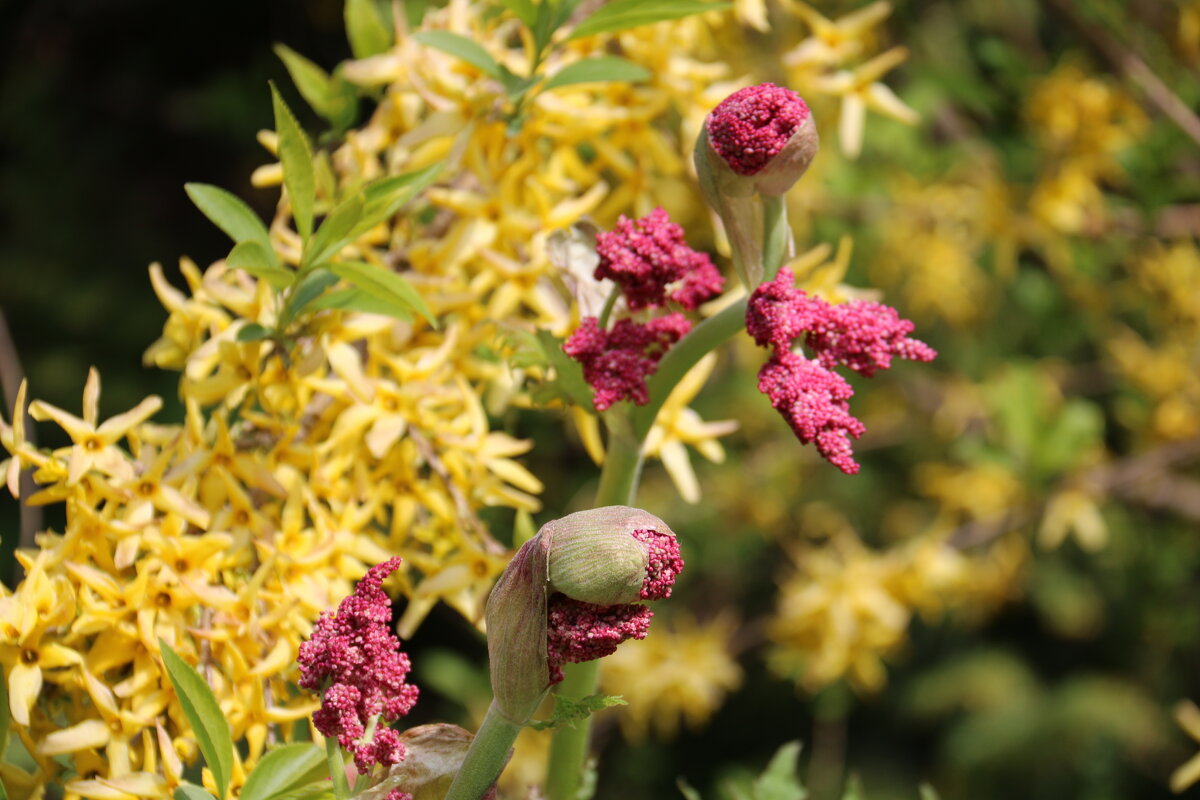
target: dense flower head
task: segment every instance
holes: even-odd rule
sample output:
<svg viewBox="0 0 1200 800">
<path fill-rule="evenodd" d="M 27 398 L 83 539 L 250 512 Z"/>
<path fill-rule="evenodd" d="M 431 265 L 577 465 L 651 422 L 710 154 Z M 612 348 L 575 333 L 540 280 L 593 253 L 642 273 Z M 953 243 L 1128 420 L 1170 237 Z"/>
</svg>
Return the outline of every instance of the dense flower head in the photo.
<svg viewBox="0 0 1200 800">
<path fill-rule="evenodd" d="M 832 369 L 839 364 L 869 377 L 878 370 L 889 368 L 894 357 L 927 362 L 933 360 L 937 353 L 921 341 L 907 338 L 915 327 L 892 308 L 878 303 L 855 300 L 836 306 L 793 286 L 794 278 L 790 270 L 782 269 L 774 279 L 757 287 L 747 305 L 746 322 L 748 331 L 759 346 L 772 348 L 772 354 L 759 373 L 759 390 L 766 394 L 803 444 L 815 443 L 821 455 L 847 474 L 856 474 L 860 467 L 853 459 L 850 437 L 858 438 L 866 429 L 849 411 L 848 401 L 854 389 Z M 814 353 L 811 359 L 791 351 L 794 342 L 799 339 Z"/>
<path fill-rule="evenodd" d="M 618 320 L 610 330 L 601 330 L 596 317 L 585 317 L 581 325 L 563 345 L 564 352 L 582 364 L 585 379 L 594 390 L 593 402 L 597 411 L 603 411 L 620 400 L 629 399 L 641 406 L 649 401 L 646 379 L 656 371 L 658 363 L 665 351 L 689 331 L 692 324 L 681 314 L 675 313 L 641 323 L 628 319 Z"/>
<path fill-rule="evenodd" d="M 711 145 L 735 173 L 745 176 L 754 175 L 765 167 L 769 161 L 781 151 L 798 129 L 810 116 L 810 111 L 802 98 L 795 92 L 770 82 L 742 89 L 732 94 L 714 108 L 706 121 L 706 129 Z"/>
<path fill-rule="evenodd" d="M 386 725 L 410 710 L 419 695 L 417 687 L 404 682 L 411 666 L 407 656 L 399 650 L 399 640 L 390 630 L 391 602 L 381 587 L 382 581 L 399 567 L 401 559 L 396 557 L 372 567 L 350 595 L 341 602 L 336 615 L 324 614 L 315 624 L 311 638 L 299 647 L 300 687 L 322 694 L 322 707 L 312 716 L 316 727 L 323 735 L 336 737 L 341 745 L 353 754 L 358 771 L 368 773 L 374 764 L 391 765 L 403 760 L 404 749 L 395 731 Z M 370 741 L 361 741 L 373 717 L 381 718 Z"/>
<path fill-rule="evenodd" d="M 620 643 L 629 639 L 645 639 L 653 612 L 645 606 L 635 604 L 599 605 L 575 600 L 557 593 L 548 600 L 547 655 L 550 683 L 558 683 L 563 679 L 562 664 L 590 661 L 612 654 Z"/>
<path fill-rule="evenodd" d="M 664 599 L 670 597 L 673 584 L 684 565 L 681 555 L 678 540 L 675 536 L 662 533 L 652 529 L 639 529 L 632 532 L 632 536 L 646 545 L 648 549 L 648 560 L 645 577 L 640 595 L 642 599 L 651 600 Z"/>
<path fill-rule="evenodd" d="M 597 233 L 597 253 L 600 259 L 595 271 L 596 279 L 611 279 L 620 285 L 631 310 L 664 306 L 668 299 L 690 310 L 719 293 L 723 286 L 723 279 L 707 254 L 692 250 L 684 240 L 682 227 L 670 221 L 667 211 L 658 206 L 649 214 L 635 221 L 621 215 L 614 231 Z"/>
</svg>

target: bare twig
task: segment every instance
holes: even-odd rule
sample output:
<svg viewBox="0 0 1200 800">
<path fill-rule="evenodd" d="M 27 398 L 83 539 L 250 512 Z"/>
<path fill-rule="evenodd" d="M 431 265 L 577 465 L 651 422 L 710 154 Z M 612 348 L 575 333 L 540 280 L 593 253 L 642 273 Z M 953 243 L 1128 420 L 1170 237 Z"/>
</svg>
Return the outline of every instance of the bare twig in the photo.
<svg viewBox="0 0 1200 800">
<path fill-rule="evenodd" d="M 1081 17 L 1076 7 L 1076 0 L 1049 0 L 1049 4 L 1078 30 L 1086 40 L 1130 80 L 1140 88 L 1150 102 L 1169 118 L 1192 139 L 1200 145 L 1200 119 L 1150 68 L 1143 59 L 1102 28 Z"/>
</svg>

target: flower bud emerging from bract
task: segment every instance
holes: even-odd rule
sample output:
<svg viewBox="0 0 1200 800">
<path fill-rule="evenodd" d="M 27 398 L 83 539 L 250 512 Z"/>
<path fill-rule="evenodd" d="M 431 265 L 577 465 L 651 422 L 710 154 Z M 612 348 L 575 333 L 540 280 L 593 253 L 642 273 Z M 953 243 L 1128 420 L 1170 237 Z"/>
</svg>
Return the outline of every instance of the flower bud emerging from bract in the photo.
<svg viewBox="0 0 1200 800">
<path fill-rule="evenodd" d="M 666 598 L 683 564 L 675 535 L 662 520 L 642 510 L 622 506 L 611 506 L 572 514 L 547 524 L 517 552 L 490 595 L 486 611 L 491 677 L 496 706 L 509 720 L 520 725 L 527 721 L 551 685 L 561 679 L 561 664 L 591 660 L 610 654 L 622 640 L 645 637 L 652 612 L 634 601 Z"/>
<path fill-rule="evenodd" d="M 819 139 L 810 111 L 801 97 L 791 90 L 768 83 L 740 89 L 720 103 L 707 117 L 698 137 L 694 152 L 694 159 L 701 189 L 706 201 L 720 216 L 732 249 L 733 265 L 744 284 L 752 291 L 762 279 L 762 224 L 760 196 L 777 197 L 786 193 L 805 172 L 819 149 Z"/>
<path fill-rule="evenodd" d="M 810 111 L 801 96 L 790 90 L 768 82 L 739 90 L 724 100 L 707 116 L 695 153 L 698 170 L 702 159 L 713 176 L 718 191 L 733 196 L 746 196 L 754 193 L 775 196 L 785 194 L 806 171 L 820 145 Z"/>
</svg>

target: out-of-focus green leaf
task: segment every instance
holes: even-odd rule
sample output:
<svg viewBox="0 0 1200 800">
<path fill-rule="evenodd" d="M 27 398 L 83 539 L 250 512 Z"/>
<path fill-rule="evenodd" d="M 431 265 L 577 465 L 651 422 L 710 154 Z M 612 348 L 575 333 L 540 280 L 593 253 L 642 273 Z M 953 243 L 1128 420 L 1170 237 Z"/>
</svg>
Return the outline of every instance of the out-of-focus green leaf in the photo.
<svg viewBox="0 0 1200 800">
<path fill-rule="evenodd" d="M 184 782 L 177 787 L 174 793 L 174 800 L 215 800 L 212 794 L 202 787 L 189 783 Z"/>
<path fill-rule="evenodd" d="M 0 676 L 0 761 L 4 760 L 8 751 L 8 744 L 10 725 L 10 708 L 8 695 L 7 680 Z"/>
<path fill-rule="evenodd" d="M 543 90 L 549 90 L 569 85 L 594 82 L 619 81 L 633 82 L 646 80 L 651 74 L 649 70 L 626 59 L 614 56 L 602 56 L 577 61 L 560 70 L 547 80 Z"/>
<path fill-rule="evenodd" d="M 344 11 L 344 20 L 348 39 L 354 58 L 363 59 L 387 51 L 394 42 L 394 33 L 390 23 L 375 0 L 346 0 Z"/>
<path fill-rule="evenodd" d="M 251 241 L 256 242 L 267 250 L 272 251 L 268 229 L 249 206 L 239 198 L 228 191 L 212 185 L 197 183 L 187 183 L 184 188 L 189 197 L 201 212 L 236 243 Z"/>
<path fill-rule="evenodd" d="M 857 775 L 853 774 L 847 780 L 844 793 L 841 800 L 865 800 L 865 795 L 862 786 L 861 778 Z"/>
<path fill-rule="evenodd" d="M 174 651 L 161 637 L 159 641 L 163 661 L 182 708 L 192 728 L 202 755 L 213 776 L 220 799 L 225 797 L 232 773 L 233 761 L 233 744 L 228 724 L 211 689 L 201 676 Z"/>
<path fill-rule="evenodd" d="M 278 258 L 273 249 L 264 248 L 258 241 L 244 241 L 234 246 L 225 261 L 228 267 L 242 270 L 269 283 L 274 289 L 283 289 L 291 285 L 294 278 L 294 273 L 280 266 Z"/>
<path fill-rule="evenodd" d="M 278 153 L 284 174 L 284 183 L 292 209 L 297 230 L 306 244 L 312 232 L 315 197 L 315 183 L 312 152 L 306 136 L 275 86 L 271 84 L 271 88 L 276 129 L 278 136 Z"/>
<path fill-rule="evenodd" d="M 569 36 L 568 41 L 595 34 L 617 32 L 652 23 L 680 18 L 703 12 L 724 10 L 731 7 L 733 3 L 721 2 L 705 2 L 701 0 L 615 0 L 605 4 L 575 27 Z"/>
<path fill-rule="evenodd" d="M 432 325 L 436 326 L 436 322 L 423 299 L 410 284 L 395 272 L 366 263 L 348 261 L 346 262 L 333 262 L 325 265 L 331 272 L 372 296 L 391 303 L 407 307 L 421 314 Z"/>
<path fill-rule="evenodd" d="M 476 67 L 489 76 L 498 80 L 502 78 L 501 67 L 489 53 L 479 44 L 473 40 L 461 35 L 448 31 L 438 30 L 434 31 L 423 31 L 413 34 L 412 38 L 421 43 L 450 54 Z"/>
<path fill-rule="evenodd" d="M 515 16 L 528 28 L 532 30 L 536 23 L 538 10 L 531 0 L 500 0 L 500 3 L 514 13 Z M 541 0 L 544 4 L 546 0 Z"/>
<path fill-rule="evenodd" d="M 239 796 L 240 800 L 274 800 L 284 793 L 289 792 L 320 779 L 323 771 L 327 774 L 327 762 L 324 749 L 310 743 L 287 744 L 265 754 L 247 778 Z"/>
<path fill-rule="evenodd" d="M 679 790 L 686 800 L 702 800 L 700 793 L 687 783 L 684 778 L 677 778 L 676 785 Z"/>
<path fill-rule="evenodd" d="M 302 266 L 320 262 L 332 257 L 351 241 L 353 233 L 364 216 L 364 199 L 362 193 L 356 193 L 342 202 L 329 213 L 318 228 L 305 250 Z"/>
<path fill-rule="evenodd" d="M 386 315 L 406 321 L 412 321 L 413 315 L 408 306 L 374 296 L 361 289 L 352 287 L 328 293 L 309 305 L 311 310 L 344 310 Z"/>
<path fill-rule="evenodd" d="M 562 341 L 546 330 L 538 330 L 537 335 L 548 363 L 554 367 L 556 376 L 547 388 L 561 394 L 577 405 L 591 407 L 593 395 L 591 388 L 584 379 L 581 365 L 562 350 Z"/>
<path fill-rule="evenodd" d="M 239 329 L 236 336 L 237 341 L 242 342 L 247 342 L 260 341 L 267 338 L 271 335 L 271 331 L 264 326 L 258 323 L 248 323 Z"/>
<path fill-rule="evenodd" d="M 293 289 L 280 317 L 279 328 L 285 328 L 295 317 L 299 313 L 315 300 L 328 288 L 337 282 L 337 276 L 326 269 L 314 268 L 303 277 Z"/>
<path fill-rule="evenodd" d="M 349 235 L 350 238 L 355 238 L 393 215 L 402 207 L 435 181 L 443 168 L 443 162 L 439 162 L 424 168 L 373 182 L 364 189 L 363 194 L 364 206 L 362 216 Z"/>
<path fill-rule="evenodd" d="M 808 794 L 800 781 L 797 770 L 798 759 L 801 748 L 800 742 L 791 742 L 780 747 L 762 773 L 758 776 L 753 785 L 753 800 L 803 800 Z"/>
<path fill-rule="evenodd" d="M 331 76 L 315 63 L 282 44 L 276 44 L 273 49 L 283 62 L 298 90 L 311 107 L 337 130 L 343 129 L 353 123 L 357 108 L 357 99 L 353 87 L 336 76 Z"/>
</svg>

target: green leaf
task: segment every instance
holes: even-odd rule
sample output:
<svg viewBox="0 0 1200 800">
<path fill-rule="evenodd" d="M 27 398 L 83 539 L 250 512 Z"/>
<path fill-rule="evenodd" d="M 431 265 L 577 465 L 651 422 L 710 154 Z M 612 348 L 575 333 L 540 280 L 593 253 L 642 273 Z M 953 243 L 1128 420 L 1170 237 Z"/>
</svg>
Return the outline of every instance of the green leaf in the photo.
<svg viewBox="0 0 1200 800">
<path fill-rule="evenodd" d="M 238 197 L 227 191 L 216 186 L 200 183 L 187 183 L 184 188 L 189 197 L 201 212 L 236 243 L 251 241 L 258 243 L 268 250 L 272 250 L 268 229 L 249 206 Z"/>
<path fill-rule="evenodd" d="M 331 782 L 328 778 L 299 786 L 295 788 L 274 795 L 272 800 L 334 800 L 335 796 L 333 791 Z"/>
<path fill-rule="evenodd" d="M 791 742 L 782 746 L 773 757 L 765 769 L 754 782 L 752 793 L 755 800 L 802 800 L 807 796 L 807 792 L 801 784 L 797 772 L 797 764 L 801 746 L 799 742 Z"/>
<path fill-rule="evenodd" d="M 382 13 L 378 4 L 373 0 L 346 0 L 344 11 L 344 18 L 347 35 L 354 58 L 363 59 L 386 51 L 394 44 L 394 33 L 391 25 Z"/>
<path fill-rule="evenodd" d="M 701 796 L 698 791 L 688 784 L 684 778 L 677 778 L 676 785 L 679 790 L 686 800 L 702 800 Z"/>
<path fill-rule="evenodd" d="M 201 752 L 218 788 L 220 798 L 225 798 L 233 767 L 233 745 L 228 724 L 211 689 L 201 676 L 189 665 L 160 637 L 159 641 L 163 661 L 182 708 L 196 737 Z"/>
<path fill-rule="evenodd" d="M 436 322 L 423 299 L 409 283 L 396 273 L 387 269 L 360 262 L 344 261 L 346 262 L 333 262 L 325 265 L 330 271 L 372 296 L 395 304 L 399 304 L 418 312 L 432 325 L 436 326 Z"/>
<path fill-rule="evenodd" d="M 580 60 L 565 67 L 548 79 L 542 90 L 548 90 L 569 85 L 594 82 L 621 81 L 635 82 L 646 80 L 651 74 L 649 70 L 626 59 L 614 56 L 602 56 Z"/>
<path fill-rule="evenodd" d="M 572 727 L 577 723 L 587 719 L 591 714 L 606 708 L 619 705 L 628 705 L 622 697 L 594 694 L 575 700 L 562 695 L 555 695 L 555 705 L 550 719 L 543 721 L 532 721 L 527 725 L 536 730 L 544 730 L 565 725 Z"/>
<path fill-rule="evenodd" d="M 351 238 L 355 238 L 395 214 L 398 210 L 435 181 L 444 166 L 442 161 L 428 167 L 373 182 L 363 190 L 364 210 L 361 218 L 350 234 Z"/>
<path fill-rule="evenodd" d="M 315 268 L 304 275 L 293 289 L 280 317 L 279 324 L 280 329 L 285 329 L 295 317 L 299 313 L 315 300 L 328 288 L 337 282 L 337 276 L 327 269 Z"/>
<path fill-rule="evenodd" d="M 329 213 L 321 224 L 306 248 L 302 262 L 302 266 L 321 262 L 335 255 L 353 239 L 352 235 L 364 214 L 364 201 L 362 193 L 356 193 L 342 202 Z"/>
<path fill-rule="evenodd" d="M 311 742 L 285 745 L 266 753 L 247 778 L 239 796 L 241 800 L 272 800 L 284 792 L 290 791 L 320 779 L 322 771 L 327 771 L 327 763 L 324 750 Z"/>
<path fill-rule="evenodd" d="M 357 99 L 353 87 L 339 78 L 331 76 L 315 63 L 282 44 L 276 44 L 273 49 L 283 63 L 300 93 L 313 109 L 336 129 L 342 129 L 352 124 L 357 111 Z"/>
<path fill-rule="evenodd" d="M 184 782 L 177 787 L 174 793 L 174 800 L 215 800 L 212 794 L 202 787 L 192 784 Z"/>
<path fill-rule="evenodd" d="M 598 10 L 578 24 L 568 37 L 568 41 L 595 34 L 616 32 L 662 21 L 680 18 L 703 12 L 722 10 L 732 7 L 732 2 L 705 2 L 701 0 L 615 0 L 601 6 Z"/>
<path fill-rule="evenodd" d="M 375 297 L 358 288 L 348 288 L 331 292 L 314 301 L 309 307 L 313 310 L 345 310 L 387 315 L 410 322 L 413 316 L 408 306 Z"/>
<path fill-rule="evenodd" d="M 237 342 L 247 342 L 260 341 L 271 336 L 272 331 L 259 323 L 248 323 L 239 329 L 236 335 Z"/>
<path fill-rule="evenodd" d="M 580 363 L 569 357 L 562 349 L 563 341 L 544 330 L 539 330 L 537 334 L 549 364 L 554 367 L 556 375 L 553 385 L 567 396 L 572 402 L 585 408 L 592 407 L 593 391 L 584 379 Z"/>
<path fill-rule="evenodd" d="M 528 28 L 532 30 L 536 23 L 538 11 L 531 0 L 500 0 L 500 3 L 514 13 L 515 16 Z M 541 0 L 544 4 L 546 0 Z"/>
<path fill-rule="evenodd" d="M 453 55 L 476 67 L 489 76 L 499 80 L 502 74 L 500 66 L 490 54 L 478 43 L 464 36 L 447 31 L 423 31 L 413 34 L 412 38 L 423 44 Z"/>
<path fill-rule="evenodd" d="M 865 800 L 865 796 L 863 792 L 861 780 L 858 775 L 851 775 L 847 780 L 845 789 L 842 800 Z"/>
<path fill-rule="evenodd" d="M 920 796 L 920 800 L 940 800 L 938 793 L 932 785 L 928 783 L 922 783 L 919 788 Z"/>
<path fill-rule="evenodd" d="M 306 137 L 295 118 L 273 83 L 271 88 L 276 130 L 278 137 L 278 153 L 284 173 L 284 184 L 289 197 L 297 230 L 306 243 L 312 231 L 315 197 L 315 183 L 312 152 Z"/>
<path fill-rule="evenodd" d="M 280 267 L 278 258 L 273 249 L 266 249 L 257 241 L 245 241 L 235 245 L 225 260 L 228 267 L 242 270 L 267 282 L 276 289 L 283 289 L 291 285 L 295 274 L 287 269 Z"/>
</svg>

